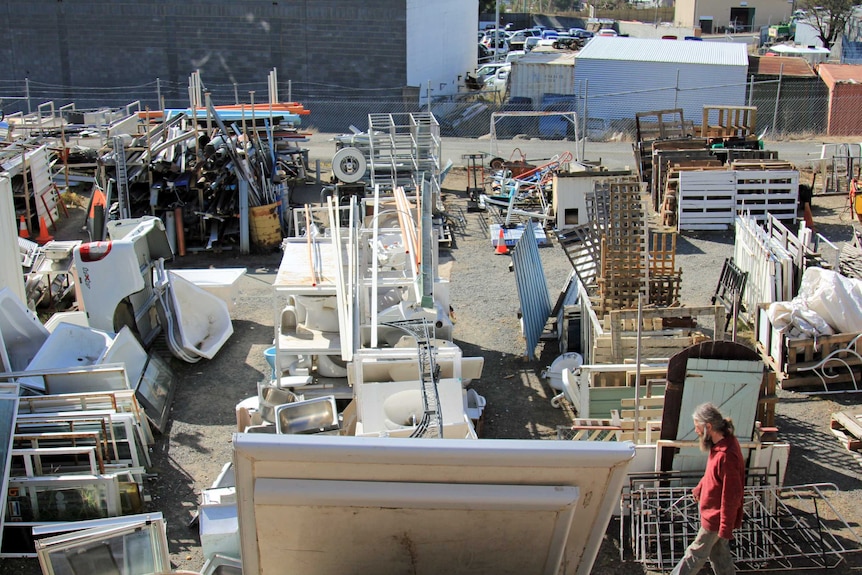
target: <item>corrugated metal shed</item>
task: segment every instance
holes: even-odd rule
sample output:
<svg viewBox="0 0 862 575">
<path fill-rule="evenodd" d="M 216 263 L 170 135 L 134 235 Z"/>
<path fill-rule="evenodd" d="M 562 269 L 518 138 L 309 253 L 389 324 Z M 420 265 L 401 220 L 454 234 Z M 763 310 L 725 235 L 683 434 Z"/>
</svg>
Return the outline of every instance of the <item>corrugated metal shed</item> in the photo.
<svg viewBox="0 0 862 575">
<path fill-rule="evenodd" d="M 818 72 L 826 84 L 830 87 L 837 83 L 841 83 L 862 84 L 862 65 L 832 64 L 821 64 L 818 68 Z"/>
<path fill-rule="evenodd" d="M 750 87 L 749 101 L 758 109 L 756 132 L 759 133 L 766 129 L 772 128 L 780 132 L 802 132 L 821 133 L 826 129 L 828 92 L 826 87 L 805 59 L 796 57 L 766 56 L 750 56 L 749 74 L 755 78 Z"/>
<path fill-rule="evenodd" d="M 744 44 L 721 42 L 643 39 L 620 37 L 603 38 L 595 37 L 576 55 L 575 82 L 576 86 L 585 86 L 588 96 L 587 107 L 589 116 L 617 120 L 621 128 L 633 127 L 635 114 L 643 111 L 683 108 L 685 119 L 700 124 L 704 105 L 742 106 L 746 104 L 746 85 L 748 66 L 748 55 Z"/>
<path fill-rule="evenodd" d="M 540 109 L 545 94 L 562 94 L 571 95 L 575 94 L 574 85 L 575 52 L 544 52 L 534 50 L 524 56 L 513 64 L 510 76 L 510 98 L 530 98 L 533 109 Z"/>
<path fill-rule="evenodd" d="M 862 130 L 862 115 L 858 114 L 862 106 L 862 65 L 832 64 L 821 64 L 818 68 L 819 75 L 829 89 L 830 102 L 828 115 L 827 134 L 835 136 L 847 136 L 859 134 Z"/>
</svg>

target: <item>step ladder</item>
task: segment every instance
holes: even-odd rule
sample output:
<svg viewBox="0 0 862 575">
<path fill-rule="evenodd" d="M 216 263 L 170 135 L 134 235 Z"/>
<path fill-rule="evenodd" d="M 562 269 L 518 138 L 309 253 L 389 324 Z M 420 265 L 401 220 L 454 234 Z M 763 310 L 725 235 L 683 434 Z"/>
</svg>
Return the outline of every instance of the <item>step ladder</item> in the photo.
<svg viewBox="0 0 862 575">
<path fill-rule="evenodd" d="M 113 137 L 113 148 L 115 160 L 115 176 L 117 183 L 117 188 L 120 219 L 131 218 L 131 209 L 128 178 L 126 160 L 126 155 L 122 137 Z"/>
</svg>

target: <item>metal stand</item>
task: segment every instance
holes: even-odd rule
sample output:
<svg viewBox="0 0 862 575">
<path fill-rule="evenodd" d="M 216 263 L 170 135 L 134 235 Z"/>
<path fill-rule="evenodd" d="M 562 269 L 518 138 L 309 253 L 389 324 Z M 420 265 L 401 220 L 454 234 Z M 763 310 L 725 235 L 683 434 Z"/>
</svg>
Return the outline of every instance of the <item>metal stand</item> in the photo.
<svg viewBox="0 0 862 575">
<path fill-rule="evenodd" d="M 467 191 L 469 199 L 467 205 L 468 212 L 483 211 L 479 204 L 479 196 L 485 192 L 485 173 L 484 158 L 489 155 L 485 152 L 475 153 L 462 155 L 462 159 L 467 160 Z"/>
</svg>

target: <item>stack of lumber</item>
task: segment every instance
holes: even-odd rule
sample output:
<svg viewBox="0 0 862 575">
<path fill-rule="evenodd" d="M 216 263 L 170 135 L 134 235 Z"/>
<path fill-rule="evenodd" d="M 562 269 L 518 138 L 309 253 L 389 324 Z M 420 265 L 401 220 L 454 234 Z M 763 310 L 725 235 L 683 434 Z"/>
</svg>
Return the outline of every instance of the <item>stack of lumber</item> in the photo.
<svg viewBox="0 0 862 575">
<path fill-rule="evenodd" d="M 858 451 L 862 450 L 862 414 L 853 414 L 849 412 L 836 412 L 831 415 L 831 431 L 836 436 L 846 449 L 853 451 Z"/>
</svg>

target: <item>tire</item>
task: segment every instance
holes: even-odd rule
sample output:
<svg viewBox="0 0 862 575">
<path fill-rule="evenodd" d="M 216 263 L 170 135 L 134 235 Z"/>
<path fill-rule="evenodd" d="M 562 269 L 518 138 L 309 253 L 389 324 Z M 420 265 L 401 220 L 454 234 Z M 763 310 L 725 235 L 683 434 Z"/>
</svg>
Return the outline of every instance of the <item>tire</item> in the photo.
<svg viewBox="0 0 862 575">
<path fill-rule="evenodd" d="M 505 161 L 503 158 L 495 157 L 490 161 L 489 166 L 491 169 L 498 170 L 503 169 L 505 165 Z"/>
<path fill-rule="evenodd" d="M 366 160 L 361 151 L 353 147 L 347 147 L 341 149 L 333 156 L 332 165 L 333 174 L 341 181 L 345 183 L 353 183 L 357 182 L 365 176 L 367 165 Z"/>
</svg>

